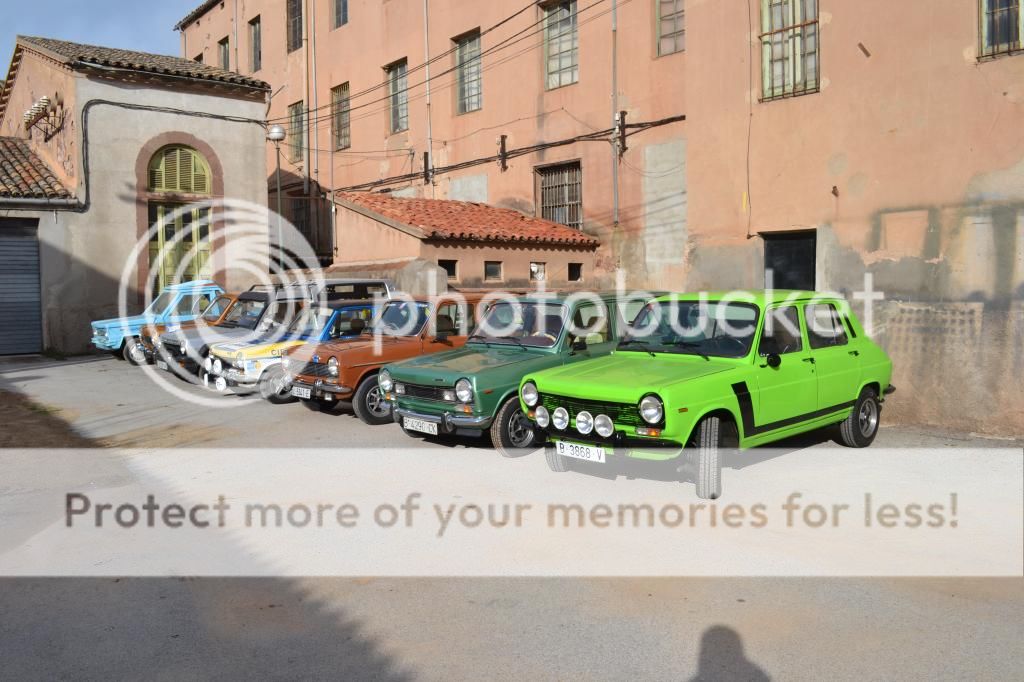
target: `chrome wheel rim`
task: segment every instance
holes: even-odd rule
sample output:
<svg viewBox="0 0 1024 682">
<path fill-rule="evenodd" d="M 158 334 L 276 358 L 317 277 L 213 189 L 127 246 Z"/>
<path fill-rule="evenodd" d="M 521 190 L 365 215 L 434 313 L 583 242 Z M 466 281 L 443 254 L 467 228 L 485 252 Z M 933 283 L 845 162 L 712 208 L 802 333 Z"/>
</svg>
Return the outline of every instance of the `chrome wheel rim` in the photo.
<svg viewBox="0 0 1024 682">
<path fill-rule="evenodd" d="M 869 437 L 874 433 L 878 423 L 878 411 L 877 406 L 874 400 L 869 399 L 863 401 L 858 414 L 858 422 L 860 433 L 865 437 Z"/>
<path fill-rule="evenodd" d="M 130 347 L 129 354 L 133 362 L 140 364 L 145 363 L 145 353 L 141 344 L 135 343 Z"/>
<path fill-rule="evenodd" d="M 384 400 L 379 387 L 374 387 L 369 390 L 366 397 L 366 405 L 368 410 L 375 416 L 385 416 L 390 414 L 390 405 Z"/>
<path fill-rule="evenodd" d="M 517 410 L 510 416 L 507 429 L 511 446 L 517 448 L 526 447 L 532 441 L 533 433 L 526 420 L 521 410 Z"/>
</svg>

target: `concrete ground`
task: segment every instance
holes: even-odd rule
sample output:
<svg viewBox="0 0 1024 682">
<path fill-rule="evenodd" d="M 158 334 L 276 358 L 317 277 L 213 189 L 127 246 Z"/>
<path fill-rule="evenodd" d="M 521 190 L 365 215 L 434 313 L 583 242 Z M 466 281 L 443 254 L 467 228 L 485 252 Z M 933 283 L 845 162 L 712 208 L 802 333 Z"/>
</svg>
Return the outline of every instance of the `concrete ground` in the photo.
<svg viewBox="0 0 1024 682">
<path fill-rule="evenodd" d="M 619 679 L 629 677 L 664 679 L 1014 679 L 1024 650 L 1024 579 L 668 578 L 664 579 L 476 578 L 7 578 L 0 581 L 0 678 L 13 679 L 144 677 L 152 679 L 263 678 L 453 679 L 458 678 Z M 0 390 L 21 393 L 34 401 L 23 422 L 5 408 L 0 433 L 5 444 L 23 446 L 17 430 L 67 434 L 45 445 L 157 447 L 317 447 L 333 445 L 373 448 L 416 445 L 395 426 L 368 428 L 343 409 L 327 416 L 296 405 L 277 406 L 255 403 L 237 410 L 214 410 L 187 403 L 155 387 L 141 371 L 112 359 L 88 357 L 68 360 L 20 359 L 0 362 Z M 877 445 L 954 447 L 1020 444 L 929 430 L 887 427 L 878 435 Z M 486 443 L 461 438 L 454 446 L 480 458 L 463 458 L 484 477 L 506 470 L 492 452 L 473 452 Z M 797 453 L 827 444 L 821 433 L 787 443 L 783 449 Z M 77 472 L 39 471 L 39 489 Z M 0 471 L 0 502 L 33 491 L 6 487 Z M 17 550 L 21 539 L 0 537 L 0 555 Z"/>
</svg>

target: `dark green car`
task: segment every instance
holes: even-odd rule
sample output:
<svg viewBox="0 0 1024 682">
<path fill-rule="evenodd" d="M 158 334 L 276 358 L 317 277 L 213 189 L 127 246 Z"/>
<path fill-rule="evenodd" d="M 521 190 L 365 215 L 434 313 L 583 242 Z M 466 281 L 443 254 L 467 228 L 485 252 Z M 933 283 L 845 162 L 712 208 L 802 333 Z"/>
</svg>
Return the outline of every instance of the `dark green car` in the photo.
<svg viewBox="0 0 1024 682">
<path fill-rule="evenodd" d="M 521 297 L 492 303 L 462 349 L 418 357 L 384 367 L 378 375 L 379 385 L 392 405 L 394 418 L 410 436 L 489 432 L 494 445 L 505 457 L 537 445 L 533 424 L 522 414 L 517 391 L 524 374 L 610 354 L 627 324 L 646 302 L 612 294 L 556 294 Z"/>
</svg>

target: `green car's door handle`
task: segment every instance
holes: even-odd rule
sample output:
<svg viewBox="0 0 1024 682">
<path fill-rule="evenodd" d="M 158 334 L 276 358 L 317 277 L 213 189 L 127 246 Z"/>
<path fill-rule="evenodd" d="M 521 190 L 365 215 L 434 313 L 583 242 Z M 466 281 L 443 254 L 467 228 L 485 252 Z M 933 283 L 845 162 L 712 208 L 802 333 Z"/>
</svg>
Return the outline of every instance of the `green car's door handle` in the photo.
<svg viewBox="0 0 1024 682">
<path fill-rule="evenodd" d="M 808 363 L 814 364 L 815 363 L 815 359 L 812 357 L 808 357 L 810 358 L 803 358 L 802 361 L 805 362 L 810 362 Z"/>
<path fill-rule="evenodd" d="M 858 350 L 850 350 L 852 351 L 848 351 L 849 355 L 854 356 L 859 356 L 859 354 L 860 354 Z"/>
</svg>

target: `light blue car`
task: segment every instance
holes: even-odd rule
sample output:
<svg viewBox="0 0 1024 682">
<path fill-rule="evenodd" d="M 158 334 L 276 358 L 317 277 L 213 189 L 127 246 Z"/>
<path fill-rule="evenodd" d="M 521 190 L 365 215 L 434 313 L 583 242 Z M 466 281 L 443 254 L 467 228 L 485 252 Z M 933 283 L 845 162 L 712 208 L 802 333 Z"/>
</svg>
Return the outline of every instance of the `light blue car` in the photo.
<svg viewBox="0 0 1024 682">
<path fill-rule="evenodd" d="M 141 315 L 95 321 L 91 322 L 92 332 L 91 342 L 97 349 L 118 354 L 133 364 L 144 364 L 147 360 L 145 350 L 138 338 L 141 328 L 148 324 L 172 325 L 193 320 L 224 290 L 215 283 L 206 279 L 167 286 Z"/>
</svg>

